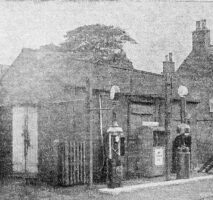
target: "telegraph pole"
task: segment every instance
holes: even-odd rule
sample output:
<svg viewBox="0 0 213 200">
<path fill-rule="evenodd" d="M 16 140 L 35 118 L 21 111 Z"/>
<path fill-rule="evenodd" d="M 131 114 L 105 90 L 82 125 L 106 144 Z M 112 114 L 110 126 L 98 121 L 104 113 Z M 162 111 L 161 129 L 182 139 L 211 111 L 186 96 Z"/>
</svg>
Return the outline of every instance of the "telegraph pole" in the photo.
<svg viewBox="0 0 213 200">
<path fill-rule="evenodd" d="M 168 54 L 165 58 L 165 60 L 163 63 L 164 85 L 165 109 L 165 132 L 166 136 L 165 147 L 165 173 L 167 182 L 169 179 L 170 181 L 170 152 L 169 154 L 170 146 L 170 125 L 171 111 L 171 107 L 172 89 L 172 78 L 175 71 L 175 66 L 173 61 L 172 60 L 172 53 L 169 53 L 169 60 L 168 58 Z"/>
<path fill-rule="evenodd" d="M 188 95 L 188 88 L 186 86 L 180 85 L 178 89 L 178 93 L 181 99 L 180 105 L 181 111 L 180 109 L 181 123 L 186 123 L 186 95 Z"/>
<path fill-rule="evenodd" d="M 181 113 L 180 111 L 181 115 L 181 123 L 186 123 L 186 101 L 185 97 L 181 97 Z"/>
<path fill-rule="evenodd" d="M 171 105 L 170 106 L 171 94 L 171 75 L 167 73 L 166 72 L 164 76 L 165 82 L 165 128 L 166 138 L 165 155 L 165 163 L 166 175 L 166 179 L 167 181 L 170 180 L 170 174 L 169 157 L 169 150 L 170 132 L 169 127 L 170 123 Z"/>
</svg>

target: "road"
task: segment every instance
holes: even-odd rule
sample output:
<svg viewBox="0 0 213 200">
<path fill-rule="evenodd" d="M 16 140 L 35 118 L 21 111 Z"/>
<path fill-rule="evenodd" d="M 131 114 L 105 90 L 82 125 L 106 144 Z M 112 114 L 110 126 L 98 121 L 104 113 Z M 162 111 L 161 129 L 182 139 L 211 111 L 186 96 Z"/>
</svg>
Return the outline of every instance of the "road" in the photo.
<svg viewBox="0 0 213 200">
<path fill-rule="evenodd" d="M 143 189 L 129 193 L 122 193 L 118 195 L 114 195 L 102 194 L 96 189 L 89 190 L 84 186 L 79 186 L 63 188 L 55 188 L 44 186 L 26 186 L 22 183 L 18 182 L 10 182 L 6 184 L 2 184 L 0 190 L 0 200 L 62 200 L 213 200 L 213 178 L 208 180 L 204 180 L 179 185 L 163 186 Z"/>
</svg>

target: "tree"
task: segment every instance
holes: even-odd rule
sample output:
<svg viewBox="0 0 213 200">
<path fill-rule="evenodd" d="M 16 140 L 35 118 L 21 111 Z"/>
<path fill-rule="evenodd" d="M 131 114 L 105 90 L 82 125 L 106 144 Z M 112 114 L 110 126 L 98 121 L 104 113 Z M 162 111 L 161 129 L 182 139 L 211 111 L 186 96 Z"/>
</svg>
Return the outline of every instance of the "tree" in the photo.
<svg viewBox="0 0 213 200">
<path fill-rule="evenodd" d="M 61 44 L 61 50 L 63 51 L 78 52 L 87 53 L 93 53 L 93 62 L 117 62 L 122 59 L 127 59 L 123 47 L 124 43 L 127 42 L 136 43 L 136 41 L 129 36 L 125 31 L 119 28 L 116 28 L 112 26 L 108 26 L 98 24 L 94 25 L 86 25 L 78 28 L 74 30 L 68 32 L 65 36 L 65 42 Z"/>
</svg>

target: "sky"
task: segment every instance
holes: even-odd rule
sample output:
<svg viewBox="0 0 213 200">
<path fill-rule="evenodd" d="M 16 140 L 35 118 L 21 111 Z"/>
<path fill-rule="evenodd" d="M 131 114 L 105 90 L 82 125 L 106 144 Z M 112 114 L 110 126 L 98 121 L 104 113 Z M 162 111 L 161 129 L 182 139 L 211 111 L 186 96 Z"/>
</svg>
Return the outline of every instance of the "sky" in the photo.
<svg viewBox="0 0 213 200">
<path fill-rule="evenodd" d="M 162 71 L 162 63 L 169 52 L 173 52 L 173 60 L 176 62 L 176 70 L 190 52 L 192 47 L 192 33 L 195 29 L 195 22 L 202 19 L 206 19 L 208 28 L 212 30 L 211 37 L 213 33 L 213 2 L 193 2 L 163 1 L 136 1 L 78 2 L 56 1 L 39 2 L 33 1 L 6 1 L 0 0 L 0 63 L 10 65 L 19 54 L 22 48 L 38 48 L 42 45 L 53 43 L 57 45 L 63 42 L 65 33 L 82 25 L 97 24 L 113 25 L 123 29 L 133 38 L 137 41 L 138 45 L 129 44 L 125 44 L 125 48 L 128 58 L 132 61 L 135 68 L 147 71 L 159 73 Z"/>
</svg>

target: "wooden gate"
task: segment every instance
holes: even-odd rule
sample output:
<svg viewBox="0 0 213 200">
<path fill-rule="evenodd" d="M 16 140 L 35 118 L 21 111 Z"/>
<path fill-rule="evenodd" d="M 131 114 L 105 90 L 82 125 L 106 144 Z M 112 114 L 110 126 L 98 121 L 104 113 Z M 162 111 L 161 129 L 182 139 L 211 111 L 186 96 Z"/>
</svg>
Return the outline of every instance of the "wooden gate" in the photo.
<svg viewBox="0 0 213 200">
<path fill-rule="evenodd" d="M 62 142 L 59 144 L 58 153 L 58 181 L 59 185 L 66 186 L 70 186 L 74 185 L 85 184 L 86 182 L 86 165 L 85 146 L 85 142 L 76 142 L 64 141 L 66 142 Z"/>
</svg>

